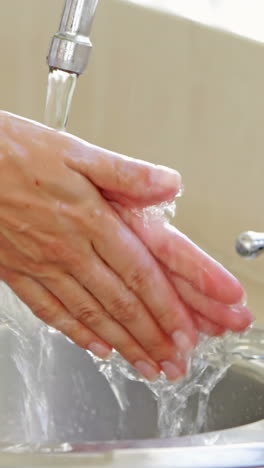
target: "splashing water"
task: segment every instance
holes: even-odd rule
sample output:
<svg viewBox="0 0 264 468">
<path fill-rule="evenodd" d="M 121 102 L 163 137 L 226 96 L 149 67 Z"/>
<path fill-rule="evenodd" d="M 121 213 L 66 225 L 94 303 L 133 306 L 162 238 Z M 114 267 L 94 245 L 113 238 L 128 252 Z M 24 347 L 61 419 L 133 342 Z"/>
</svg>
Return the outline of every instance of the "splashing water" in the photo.
<svg viewBox="0 0 264 468">
<path fill-rule="evenodd" d="M 21 389 L 23 406 L 20 410 L 23 415 L 23 432 L 26 443 L 36 443 L 40 440 L 48 440 L 53 433 L 53 425 L 52 413 L 49 409 L 49 404 L 47 395 L 44 390 L 44 384 L 47 374 L 52 373 L 54 355 L 52 345 L 50 339 L 45 333 L 46 325 L 43 324 L 30 313 L 28 309 L 4 283 L 0 282 L 0 301 L 1 305 L 0 316 L 0 331 L 5 332 L 5 327 L 7 327 L 15 338 L 15 346 L 12 350 L 12 359 L 17 370 L 21 376 L 24 385 Z M 16 427 L 11 426 L 9 432 L 16 435 Z M 7 360 L 5 354 L 10 350 L 6 349 L 3 354 L 3 360 Z M 5 436 L 9 437 L 8 430 Z M 8 425 L 10 421 L 7 421 L 7 430 Z"/>
<path fill-rule="evenodd" d="M 168 382 L 162 373 L 156 382 L 149 382 L 143 378 L 114 350 L 111 357 L 108 361 L 92 356 L 93 359 L 98 369 L 105 377 L 108 381 L 119 403 L 122 410 L 126 410 L 129 404 L 124 393 L 124 383 L 126 379 L 143 382 L 149 388 L 157 402 L 157 428 L 159 437 L 171 437 L 182 435 L 199 433 L 204 427 L 206 423 L 206 411 L 211 391 L 225 374 L 232 362 L 228 360 L 225 354 L 225 347 L 234 338 L 229 335 L 224 338 L 209 339 L 202 337 L 192 357 L 189 358 L 188 368 L 188 373 L 186 377 L 177 383 Z M 194 402 L 196 400 L 196 408 L 189 402 Z"/>
<path fill-rule="evenodd" d="M 121 438 L 126 422 L 126 412 L 129 406 L 129 401 L 126 391 L 126 380 L 139 381 L 146 385 L 156 400 L 157 408 L 157 436 L 162 437 L 170 437 L 201 432 L 205 426 L 208 402 L 211 392 L 233 362 L 227 351 L 233 347 L 240 336 L 231 333 L 221 338 L 208 338 L 202 335 L 198 345 L 188 360 L 188 372 L 186 377 L 177 383 L 169 383 L 162 372 L 157 382 L 149 382 L 142 378 L 115 350 L 109 360 L 102 360 L 94 356 L 89 352 L 97 368 L 107 380 L 120 408 L 119 417 L 119 433 Z M 25 321 L 25 307 L 7 287 L 1 285 L 0 292 L 1 307 L 0 316 L 0 323 L 7 321 L 9 327 L 18 338 L 18 345 L 13 352 L 13 360 L 23 379 L 25 390 L 24 406 L 25 422 L 24 429 L 28 443 L 52 440 L 54 425 L 48 396 L 45 392 L 45 377 L 52 372 L 54 352 L 50 333 L 46 332 L 47 326 L 34 317 L 28 314 Z M 142 214 L 148 223 L 148 216 L 165 217 L 166 214 L 173 215 L 175 211 L 175 203 L 172 207 L 165 204 L 162 207 L 147 209 Z"/>
<path fill-rule="evenodd" d="M 56 69 L 49 72 L 48 83 L 44 121 L 47 126 L 52 127 L 58 130 L 65 130 L 71 105 L 72 99 L 78 78 L 76 74 Z"/>
<path fill-rule="evenodd" d="M 116 439 L 122 439 L 125 432 L 130 401 L 129 403 L 126 381 L 139 381 L 145 384 L 156 401 L 157 410 L 156 429 L 156 436 L 163 438 L 198 433 L 206 429 L 207 410 L 209 398 L 212 391 L 231 365 L 237 359 L 232 353 L 242 336 L 229 333 L 224 338 L 208 338 L 201 335 L 199 344 L 189 359 L 187 377 L 176 383 L 169 383 L 162 373 L 156 382 L 148 382 L 137 373 L 122 357 L 119 353 L 113 351 L 111 358 L 107 360 L 101 360 L 88 352 L 98 370 L 108 382 L 120 409 L 118 413 L 118 426 L 116 430 Z M 59 378 L 58 369 L 53 373 L 54 362 L 56 358 L 54 334 L 58 333 L 33 316 L 25 305 L 21 303 L 7 286 L 0 283 L 0 299 L 1 303 L 0 318 L 0 336 L 1 334 L 1 324 L 8 327 L 15 339 L 11 348 L 12 360 L 23 381 L 23 387 L 21 387 L 23 407 L 18 409 L 14 421 L 19 417 L 19 421 L 23 420 L 22 433 L 16 431 L 21 431 L 21 426 L 17 429 L 15 424 L 7 422 L 7 428 L 1 427 L 1 443 L 4 434 L 7 441 L 13 440 L 24 440 L 23 447 L 48 443 L 57 439 L 57 423 L 54 417 L 54 393 L 56 393 L 56 379 Z M 85 387 L 83 376 L 78 370 L 78 393 L 81 403 L 85 408 L 86 395 L 90 388 Z M 251 350 L 238 347 L 237 351 L 247 351 L 250 357 L 255 359 L 260 350 L 255 348 Z M 71 419 L 72 426 L 78 430 L 76 424 L 78 420 Z M 71 385 L 76 385 L 77 372 L 73 377 Z M 88 440 L 84 431 L 83 441 Z M 68 438 L 62 442 L 73 442 Z M 12 397 L 12 387 L 8 395 Z M 72 394 L 77 395 L 73 387 Z M 107 405 L 107 401 L 102 401 L 103 405 Z M 88 410 L 93 412 L 93 406 Z M 49 395 L 53 395 L 52 402 Z M 263 340 L 262 347 L 262 355 L 264 344 Z"/>
<path fill-rule="evenodd" d="M 176 383 L 168 382 L 162 372 L 157 382 L 149 382 L 139 375 L 136 370 L 132 367 L 114 350 L 110 360 L 102 360 L 89 353 L 97 367 L 107 380 L 117 400 L 122 411 L 120 418 L 120 424 L 125 423 L 124 412 L 128 409 L 129 403 L 124 392 L 124 386 L 126 379 L 133 381 L 139 381 L 145 384 L 151 392 L 157 403 L 157 436 L 163 438 L 195 434 L 205 431 L 207 426 L 207 420 L 210 396 L 215 387 L 224 376 L 231 365 L 242 359 L 255 361 L 261 365 L 264 361 L 264 342 L 262 333 L 251 329 L 241 334 L 226 333 L 225 337 L 211 338 L 201 334 L 199 344 L 188 359 L 188 371 L 186 377 Z"/>
</svg>

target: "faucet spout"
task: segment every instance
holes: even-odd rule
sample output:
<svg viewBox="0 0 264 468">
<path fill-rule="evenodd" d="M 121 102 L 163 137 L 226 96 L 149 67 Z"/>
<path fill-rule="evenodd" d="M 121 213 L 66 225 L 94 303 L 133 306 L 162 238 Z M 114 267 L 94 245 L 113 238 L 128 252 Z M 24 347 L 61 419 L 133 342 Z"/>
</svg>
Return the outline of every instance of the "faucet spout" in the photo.
<svg viewBox="0 0 264 468">
<path fill-rule="evenodd" d="M 87 66 L 92 45 L 89 37 L 94 16 L 97 8 L 98 0 L 66 0 L 64 7 L 58 32 L 53 36 L 47 60 L 50 70 L 57 69 L 80 75 L 83 74 Z"/>
</svg>

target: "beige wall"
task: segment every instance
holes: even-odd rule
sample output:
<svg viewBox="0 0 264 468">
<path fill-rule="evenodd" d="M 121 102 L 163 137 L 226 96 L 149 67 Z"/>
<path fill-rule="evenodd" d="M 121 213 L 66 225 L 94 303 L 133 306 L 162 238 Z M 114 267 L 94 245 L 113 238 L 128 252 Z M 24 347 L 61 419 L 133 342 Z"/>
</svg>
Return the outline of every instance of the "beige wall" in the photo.
<svg viewBox="0 0 264 468">
<path fill-rule="evenodd" d="M 39 0 L 0 0 L 0 46 L 1 68 L 0 107 L 7 110 L 24 115 L 31 118 L 41 120 L 43 113 L 44 100 L 47 77 L 47 67 L 45 62 L 45 58 L 47 54 L 50 37 L 57 27 L 63 2 L 63 0 L 47 0 L 43 1 Z"/>
<path fill-rule="evenodd" d="M 176 167 L 184 174 L 185 195 L 179 206 L 177 225 L 239 276 L 248 289 L 250 304 L 259 318 L 263 317 L 264 281 L 264 257 L 247 263 L 234 254 L 234 241 L 239 232 L 248 229 L 264 231 L 263 199 L 264 195 L 264 133 L 263 129 L 264 113 L 264 52 L 263 45 L 201 26 L 175 16 L 138 7 L 119 0 L 101 0 L 93 30 L 94 50 L 87 74 L 79 80 L 69 125 L 70 131 L 94 142 L 131 155 Z M 47 75 L 45 60 L 50 37 L 57 27 L 63 0 L 1 0 L 1 23 L 0 34 L 1 70 L 0 107 L 42 121 Z"/>
</svg>

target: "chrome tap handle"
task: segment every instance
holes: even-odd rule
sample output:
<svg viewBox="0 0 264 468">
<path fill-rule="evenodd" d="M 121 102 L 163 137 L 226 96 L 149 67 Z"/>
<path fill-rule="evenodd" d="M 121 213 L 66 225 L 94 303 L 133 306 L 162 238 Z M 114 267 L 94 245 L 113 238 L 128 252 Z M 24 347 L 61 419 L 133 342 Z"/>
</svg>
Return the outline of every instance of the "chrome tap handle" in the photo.
<svg viewBox="0 0 264 468">
<path fill-rule="evenodd" d="M 59 31 L 53 36 L 47 60 L 50 69 L 58 69 L 77 74 L 83 74 L 87 66 L 92 44 L 89 37 L 92 23 L 98 2 L 98 0 L 66 0 L 60 24 Z"/>
<path fill-rule="evenodd" d="M 247 231 L 240 234 L 236 241 L 235 247 L 238 254 L 244 257 L 253 258 L 260 254 L 264 249 L 264 233 L 262 232 Z"/>
</svg>

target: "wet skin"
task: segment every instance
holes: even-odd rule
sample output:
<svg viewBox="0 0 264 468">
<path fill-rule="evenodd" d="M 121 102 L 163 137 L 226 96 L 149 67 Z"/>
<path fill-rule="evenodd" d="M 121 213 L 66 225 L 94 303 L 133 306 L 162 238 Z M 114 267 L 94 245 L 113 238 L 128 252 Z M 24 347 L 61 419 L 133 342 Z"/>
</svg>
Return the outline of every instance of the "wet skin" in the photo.
<svg viewBox="0 0 264 468">
<path fill-rule="evenodd" d="M 196 344 L 200 330 L 211 335 L 223 334 L 226 330 L 242 331 L 252 322 L 252 314 L 242 302 L 244 291 L 238 281 L 220 265 L 202 251 L 185 236 L 167 223 L 150 216 L 148 224 L 130 208 L 140 208 L 174 199 L 181 186 L 181 177 L 176 171 L 129 158 L 92 145 L 65 133 L 57 132 L 41 125 L 0 111 L 0 167 L 2 176 L 0 190 L 0 276 L 40 319 L 61 331 L 78 345 L 104 358 L 114 347 L 148 379 L 155 379 L 162 369 L 171 381 L 183 376 L 186 370 L 186 355 Z"/>
</svg>

